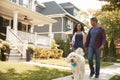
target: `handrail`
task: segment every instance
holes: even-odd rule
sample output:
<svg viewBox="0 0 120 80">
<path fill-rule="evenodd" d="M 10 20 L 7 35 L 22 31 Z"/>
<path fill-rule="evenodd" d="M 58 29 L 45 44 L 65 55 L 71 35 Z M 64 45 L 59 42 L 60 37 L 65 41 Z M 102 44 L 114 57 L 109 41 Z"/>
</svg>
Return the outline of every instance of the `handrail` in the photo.
<svg viewBox="0 0 120 80">
<path fill-rule="evenodd" d="M 9 30 L 11 32 L 21 43 L 25 43 L 16 35 L 15 34 L 10 28 Z"/>
</svg>

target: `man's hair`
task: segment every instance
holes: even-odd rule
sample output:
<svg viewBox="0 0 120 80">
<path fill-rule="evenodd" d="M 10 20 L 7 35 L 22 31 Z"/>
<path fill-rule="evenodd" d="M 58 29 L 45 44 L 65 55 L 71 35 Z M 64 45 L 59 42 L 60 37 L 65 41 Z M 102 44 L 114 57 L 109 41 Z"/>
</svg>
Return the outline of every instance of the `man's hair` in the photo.
<svg viewBox="0 0 120 80">
<path fill-rule="evenodd" d="M 96 17 L 92 17 L 90 20 L 98 22 L 98 19 Z"/>
</svg>

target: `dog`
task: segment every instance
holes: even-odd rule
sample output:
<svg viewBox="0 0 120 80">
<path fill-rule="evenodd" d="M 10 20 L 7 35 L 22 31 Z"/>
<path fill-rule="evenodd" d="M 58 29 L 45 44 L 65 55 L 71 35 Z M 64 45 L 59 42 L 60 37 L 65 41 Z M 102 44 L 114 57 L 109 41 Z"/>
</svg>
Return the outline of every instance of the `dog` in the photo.
<svg viewBox="0 0 120 80">
<path fill-rule="evenodd" d="M 71 69 L 73 74 L 74 80 L 84 80 L 85 72 L 85 62 L 84 53 L 82 48 L 78 48 L 76 51 L 72 52 L 67 56 L 66 61 L 69 63 L 71 63 Z"/>
</svg>

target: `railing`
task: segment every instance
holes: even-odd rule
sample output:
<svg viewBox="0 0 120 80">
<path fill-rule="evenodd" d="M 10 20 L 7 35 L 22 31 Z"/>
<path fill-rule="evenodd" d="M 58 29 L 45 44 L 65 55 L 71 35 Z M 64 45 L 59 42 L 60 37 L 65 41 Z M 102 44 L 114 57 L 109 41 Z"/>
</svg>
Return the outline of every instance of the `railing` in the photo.
<svg viewBox="0 0 120 80">
<path fill-rule="evenodd" d="M 15 46 L 20 53 L 23 54 L 24 52 L 24 47 L 23 49 L 24 45 L 24 41 L 19 38 L 12 29 L 10 29 L 9 25 L 7 28 L 7 40 L 11 42 L 13 46 L 14 44 Z"/>
<path fill-rule="evenodd" d="M 17 31 L 19 32 L 17 33 L 20 38 L 20 39 L 28 41 L 28 43 L 32 43 L 37 45 L 41 45 L 50 46 L 51 42 L 50 44 L 50 37 L 46 36 L 39 35 L 36 33 L 34 33 L 34 34 L 21 31 Z"/>
</svg>

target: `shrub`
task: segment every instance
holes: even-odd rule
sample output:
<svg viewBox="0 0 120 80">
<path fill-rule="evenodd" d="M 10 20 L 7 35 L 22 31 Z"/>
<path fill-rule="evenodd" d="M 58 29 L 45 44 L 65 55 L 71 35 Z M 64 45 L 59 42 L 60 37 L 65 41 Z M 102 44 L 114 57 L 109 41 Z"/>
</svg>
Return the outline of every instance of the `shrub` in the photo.
<svg viewBox="0 0 120 80">
<path fill-rule="evenodd" d="M 69 38 L 68 38 L 65 44 L 64 49 L 63 57 L 66 57 L 70 52 L 70 42 Z"/>
<path fill-rule="evenodd" d="M 112 38 L 110 43 L 109 52 L 111 57 L 116 57 L 116 50 L 113 38 Z"/>
<path fill-rule="evenodd" d="M 35 46 L 30 44 L 29 44 L 27 48 L 28 49 L 35 51 Z"/>
<path fill-rule="evenodd" d="M 108 43 L 107 39 L 106 42 L 106 43 L 103 50 L 103 57 L 107 57 L 109 52 Z"/>
<path fill-rule="evenodd" d="M 62 57 L 63 51 L 64 50 L 58 49 L 45 49 L 39 48 L 35 50 L 34 57 L 37 58 L 42 58 L 46 59 L 50 58 L 54 58 L 58 59 Z"/>
<path fill-rule="evenodd" d="M 5 41 L 2 41 L 2 46 L 5 46 L 6 48 L 10 48 L 10 43 Z"/>
<path fill-rule="evenodd" d="M 64 40 L 60 39 L 56 39 L 55 42 L 56 40 L 56 44 L 60 45 L 58 47 L 58 49 L 60 49 L 64 50 L 65 43 Z"/>
<path fill-rule="evenodd" d="M 116 62 L 116 58 L 108 56 L 109 57 L 104 57 L 102 60 L 102 61 L 107 62 Z"/>
<path fill-rule="evenodd" d="M 52 42 L 51 49 L 57 49 L 57 45 L 55 40 L 53 38 Z"/>
</svg>

